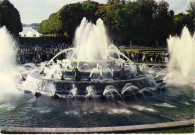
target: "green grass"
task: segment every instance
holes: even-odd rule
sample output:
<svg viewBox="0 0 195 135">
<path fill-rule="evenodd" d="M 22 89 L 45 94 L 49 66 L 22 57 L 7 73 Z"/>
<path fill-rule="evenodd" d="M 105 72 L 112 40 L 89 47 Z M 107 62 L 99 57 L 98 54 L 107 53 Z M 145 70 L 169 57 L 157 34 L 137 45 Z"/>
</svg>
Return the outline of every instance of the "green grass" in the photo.
<svg viewBox="0 0 195 135">
<path fill-rule="evenodd" d="M 195 128 L 193 127 L 188 127 L 186 128 L 182 128 L 174 129 L 160 130 L 156 131 L 152 131 L 142 132 L 145 133 L 153 133 L 157 134 L 164 133 L 194 133 Z"/>
<path fill-rule="evenodd" d="M 147 53 L 160 52 L 166 52 L 169 50 L 167 48 L 157 49 L 157 48 L 143 49 L 130 49 L 126 48 L 125 51 L 128 52 L 140 52 Z"/>
<path fill-rule="evenodd" d="M 155 65 L 164 65 L 168 63 L 162 62 L 163 63 L 157 62 L 159 63 L 149 62 L 144 62 L 140 63 L 138 62 L 134 62 L 140 64 Z"/>
</svg>

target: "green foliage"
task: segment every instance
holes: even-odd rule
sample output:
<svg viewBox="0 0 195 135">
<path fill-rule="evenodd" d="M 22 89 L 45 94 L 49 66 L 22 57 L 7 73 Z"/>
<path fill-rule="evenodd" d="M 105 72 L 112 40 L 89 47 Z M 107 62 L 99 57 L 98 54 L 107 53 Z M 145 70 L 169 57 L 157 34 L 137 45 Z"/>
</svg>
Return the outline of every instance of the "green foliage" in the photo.
<svg viewBox="0 0 195 135">
<path fill-rule="evenodd" d="M 39 31 L 43 31 L 43 34 L 52 33 L 58 33 L 62 32 L 62 22 L 60 20 L 60 15 L 57 13 L 50 15 L 50 18 L 49 16 L 50 21 L 45 20 L 45 21 L 42 22 L 39 26 Z"/>
<path fill-rule="evenodd" d="M 187 12 L 189 13 L 190 17 L 193 17 L 191 18 L 195 19 L 195 1 L 191 1 L 188 8 Z"/>
<path fill-rule="evenodd" d="M 195 32 L 195 1 L 191 1 L 187 11 L 188 12 L 187 16 L 188 20 L 188 24 L 187 25 L 193 35 L 193 32 Z"/>
<path fill-rule="evenodd" d="M 177 15 L 174 16 L 174 26 L 173 28 L 174 34 L 179 35 L 180 35 L 183 27 L 186 26 L 187 26 L 191 33 L 192 35 L 195 31 L 195 2 L 191 1 L 193 2 L 190 2 L 187 12 L 189 13 L 187 14 L 185 14 L 181 13 Z"/>
<path fill-rule="evenodd" d="M 195 128 L 193 127 L 188 127 L 184 128 L 185 127 L 181 128 L 173 129 L 168 129 L 164 130 L 166 129 L 162 130 L 152 131 L 140 132 L 143 133 L 152 134 L 150 133 L 155 134 L 177 134 L 175 133 L 180 134 L 182 133 L 183 134 L 187 134 L 192 133 L 193 134 L 195 130 Z"/>
<path fill-rule="evenodd" d="M 64 33 L 65 36 L 72 39 L 74 37 L 74 33 L 79 24 L 83 17 L 87 17 L 86 18 L 95 22 L 97 20 L 97 16 L 96 18 L 95 13 L 98 9 L 99 4 L 96 2 L 88 1 L 84 1 L 86 2 L 66 5 L 59 10 L 58 12 L 51 15 L 50 15 L 49 19 L 46 20 L 42 22 L 39 26 L 39 32 L 44 33 L 42 34 L 59 33 Z"/>
<path fill-rule="evenodd" d="M 83 17 L 85 17 L 93 22 L 94 22 L 99 18 L 101 18 L 109 29 L 110 35 L 115 35 L 111 38 L 129 43 L 129 41 L 133 41 L 135 43 L 145 44 L 149 45 L 154 44 L 158 41 L 159 45 L 166 45 L 166 41 L 170 34 L 174 35 L 177 34 L 179 35 L 183 26 L 187 25 L 189 29 L 193 32 L 195 27 L 194 26 L 194 4 L 193 2 L 189 5 L 188 14 L 181 14 L 174 16 L 174 11 L 169 10 L 169 4 L 163 0 L 158 3 L 153 0 L 138 0 L 134 1 L 118 0 L 108 0 L 108 4 L 101 4 L 88 0 L 81 3 L 70 4 L 63 7 L 56 13 L 52 14 L 48 19 L 42 22 L 39 26 L 39 31 L 44 34 L 62 33 L 64 35 L 69 39 L 73 39 L 74 35 L 76 29 L 80 23 Z"/>
<path fill-rule="evenodd" d="M 100 7 L 96 13 L 96 15 L 97 15 L 103 19 L 107 24 L 112 25 L 112 28 L 117 30 L 119 33 L 121 39 L 127 39 L 132 41 L 149 42 L 153 42 L 157 41 L 166 40 L 166 39 L 171 31 L 171 28 L 173 24 L 173 18 L 174 14 L 172 11 L 168 11 L 168 3 L 162 1 L 158 4 L 153 0 L 138 0 L 134 2 L 128 2 L 125 4 L 113 4 L 115 3 L 100 6 Z"/>
<path fill-rule="evenodd" d="M 188 21 L 188 18 L 185 14 L 181 13 L 177 15 L 174 17 L 174 29 L 173 27 L 174 31 L 175 36 L 176 35 L 180 35 L 183 27 L 186 25 L 187 25 Z"/>
<path fill-rule="evenodd" d="M 156 36 L 155 37 L 156 40 L 162 43 L 164 40 L 165 42 L 167 38 L 168 38 L 172 31 L 174 16 L 174 12 L 172 10 L 168 11 L 169 6 L 167 2 L 163 1 L 160 1 L 158 5 L 156 11 L 154 15 L 155 31 L 156 32 L 154 32 Z"/>
<path fill-rule="evenodd" d="M 0 26 L 6 26 L 7 29 L 13 34 L 17 36 L 18 36 L 19 32 L 23 31 L 22 30 L 22 26 L 20 18 L 20 15 L 18 11 L 9 1 L 10 0 L 5 0 L 1 3 L 0 4 Z"/>
<path fill-rule="evenodd" d="M 125 4 L 126 2 L 126 0 L 108 0 L 107 3 L 110 4 Z"/>
<path fill-rule="evenodd" d="M 94 22 L 98 19 L 96 15 L 95 17 L 95 14 L 98 9 L 99 4 L 96 2 L 88 1 L 86 1 L 82 3 L 82 8 L 81 8 L 83 13 L 83 17 L 84 16 L 89 20 L 93 21 Z"/>
</svg>

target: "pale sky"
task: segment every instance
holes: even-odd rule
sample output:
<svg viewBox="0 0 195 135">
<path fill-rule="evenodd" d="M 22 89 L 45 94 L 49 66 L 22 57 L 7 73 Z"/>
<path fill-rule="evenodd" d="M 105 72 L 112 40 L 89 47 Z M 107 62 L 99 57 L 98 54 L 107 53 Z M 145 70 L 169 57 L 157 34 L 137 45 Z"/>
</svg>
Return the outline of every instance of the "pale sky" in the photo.
<svg viewBox="0 0 195 135">
<path fill-rule="evenodd" d="M 11 3 L 13 3 L 20 13 L 22 23 L 27 23 L 25 24 L 34 23 L 39 23 L 43 20 L 47 19 L 49 16 L 51 14 L 58 11 L 61 8 L 66 4 L 74 3 L 77 2 L 82 1 L 86 1 L 84 0 L 10 0 Z M 193 1 L 195 0 L 164 0 L 167 1 L 169 3 L 169 7 L 174 10 L 176 14 L 181 12 L 185 12 L 185 11 L 188 7 L 188 5 L 189 1 Z M 105 3 L 108 1 L 106 0 L 93 0 L 101 3 Z M 154 0 L 158 2 L 161 0 Z"/>
</svg>

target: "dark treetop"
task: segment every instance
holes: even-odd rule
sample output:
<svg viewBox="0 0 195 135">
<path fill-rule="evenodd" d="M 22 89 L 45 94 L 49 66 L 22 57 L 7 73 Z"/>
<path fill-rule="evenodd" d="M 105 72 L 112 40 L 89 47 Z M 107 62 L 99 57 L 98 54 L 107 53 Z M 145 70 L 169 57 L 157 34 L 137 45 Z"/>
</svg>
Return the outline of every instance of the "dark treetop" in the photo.
<svg viewBox="0 0 195 135">
<path fill-rule="evenodd" d="M 10 0 L 5 0 L 2 2 L 0 2 L 0 27 L 2 26 L 6 26 L 6 27 L 9 31 L 11 33 L 16 36 L 17 36 L 20 34 L 18 33 L 22 31 L 22 24 L 20 19 L 20 15 L 18 11 L 13 5 L 13 4 L 8 1 Z"/>
</svg>

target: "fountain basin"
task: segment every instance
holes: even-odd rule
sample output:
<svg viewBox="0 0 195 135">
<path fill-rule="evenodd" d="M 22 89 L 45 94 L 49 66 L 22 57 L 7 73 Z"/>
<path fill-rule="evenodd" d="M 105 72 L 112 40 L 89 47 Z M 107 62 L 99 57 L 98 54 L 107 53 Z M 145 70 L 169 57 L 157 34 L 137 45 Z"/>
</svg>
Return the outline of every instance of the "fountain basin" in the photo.
<svg viewBox="0 0 195 135">
<path fill-rule="evenodd" d="M 144 90 L 144 92 L 151 92 L 154 90 L 162 89 L 165 87 L 165 83 L 163 81 L 159 81 L 158 83 L 150 76 L 141 76 L 133 78 L 122 80 L 114 80 L 109 78 L 105 79 L 94 79 L 89 81 L 87 80 L 74 81 L 73 79 L 67 80 L 54 79 L 50 79 L 36 78 L 35 76 L 31 76 L 26 78 L 28 79 L 24 82 L 27 83 L 29 82 L 29 84 L 25 84 L 29 87 L 29 85 L 33 85 L 32 88 L 36 88 L 34 90 L 30 90 L 30 91 L 43 92 L 42 88 L 47 84 L 51 84 L 55 87 L 55 91 L 54 94 L 64 95 L 65 96 L 69 96 L 70 92 L 73 88 L 73 87 L 77 89 L 77 93 L 76 96 L 85 96 L 88 94 L 86 89 L 88 88 L 86 87 L 93 87 L 93 89 L 95 92 L 93 96 L 96 95 L 103 95 L 104 92 L 107 86 L 112 86 L 117 92 L 121 94 L 123 92 L 121 91 L 125 89 L 126 84 L 128 84 L 131 86 L 138 88 L 138 91 L 134 92 L 133 95 L 138 94 L 143 91 L 143 89 L 147 88 L 151 88 L 152 89 Z M 132 91 L 127 92 L 130 94 Z M 32 84 L 32 82 L 35 82 L 35 84 Z M 127 95 L 123 93 L 123 96 Z M 37 87 L 34 86 L 36 85 Z"/>
<path fill-rule="evenodd" d="M 71 89 L 73 84 L 77 87 L 79 91 L 78 90 L 78 95 L 81 95 L 86 94 L 86 87 L 89 86 L 93 86 L 98 90 L 96 94 L 100 94 L 102 95 L 105 89 L 105 87 L 110 85 L 114 86 L 117 90 L 119 92 L 121 92 L 126 83 L 132 83 L 132 84 L 140 89 L 144 88 L 145 87 L 151 87 L 154 85 L 148 82 L 149 77 L 140 77 L 142 78 L 137 78 L 125 80 L 102 80 L 84 81 L 69 81 L 57 80 L 59 81 L 54 80 L 53 81 L 56 87 L 56 93 L 64 94 L 68 94 L 70 90 Z M 48 81 L 52 81 L 52 80 L 48 80 Z"/>
</svg>

